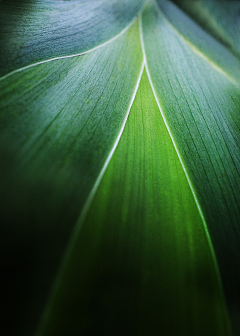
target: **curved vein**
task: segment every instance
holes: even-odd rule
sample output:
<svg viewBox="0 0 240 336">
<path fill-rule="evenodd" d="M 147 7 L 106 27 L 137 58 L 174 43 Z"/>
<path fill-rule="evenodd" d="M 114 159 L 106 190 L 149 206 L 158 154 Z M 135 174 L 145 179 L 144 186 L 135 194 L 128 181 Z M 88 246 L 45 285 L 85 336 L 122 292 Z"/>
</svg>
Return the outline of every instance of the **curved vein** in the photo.
<svg viewBox="0 0 240 336">
<path fill-rule="evenodd" d="M 31 64 L 12 71 L 5 75 L 1 77 L 0 76 L 0 81 L 2 81 L 9 77 L 9 76 L 13 75 L 17 73 L 33 67 L 38 65 L 54 61 L 58 60 L 63 59 L 71 58 L 84 55 L 92 52 L 107 45 L 116 40 L 129 30 L 137 20 L 138 16 L 136 16 L 122 31 L 107 41 L 101 44 L 100 44 L 93 48 L 80 53 L 62 56 L 52 58 L 42 61 Z M 140 13 L 142 10 L 141 8 Z"/>
<path fill-rule="evenodd" d="M 159 8 L 159 7 L 156 3 L 155 7 L 157 10 L 159 14 L 172 29 L 190 48 L 194 53 L 203 59 L 207 62 L 217 71 L 223 75 L 228 78 L 229 81 L 238 86 L 240 85 L 240 83 L 231 76 L 226 72 L 212 60 L 208 57 L 202 52 L 194 45 L 183 35 L 181 34 L 179 30 L 174 27 L 174 26 Z"/>
<path fill-rule="evenodd" d="M 66 251 L 63 257 L 59 272 L 57 276 L 50 296 L 49 303 L 45 309 L 42 320 L 41 320 L 36 336 L 41 335 L 42 327 L 47 319 L 51 309 L 52 300 L 59 287 L 60 281 L 64 272 L 65 267 L 67 264 L 70 257 L 78 236 L 80 232 L 82 225 L 90 207 L 95 195 L 103 176 L 114 153 L 122 135 L 126 123 L 138 89 L 142 76 L 145 65 L 145 61 L 143 60 L 139 75 L 137 81 L 128 109 L 121 128 L 119 133 L 109 154 L 100 172 L 92 189 L 91 190 L 80 215 L 77 221 L 71 237 Z"/>
<path fill-rule="evenodd" d="M 223 289 L 221 280 L 219 272 L 216 258 L 211 239 L 203 213 L 200 204 L 198 200 L 191 181 L 189 177 L 180 153 L 177 147 L 176 143 L 169 127 L 155 90 L 151 77 L 148 67 L 143 37 L 142 24 L 142 18 L 143 17 L 139 16 L 139 27 L 140 37 L 142 49 L 144 60 L 146 70 L 149 81 L 157 104 L 162 117 L 174 147 L 180 162 L 188 183 L 198 210 L 200 215 L 208 243 L 212 257 L 217 276 L 218 282 L 222 293 L 223 293 Z"/>
</svg>

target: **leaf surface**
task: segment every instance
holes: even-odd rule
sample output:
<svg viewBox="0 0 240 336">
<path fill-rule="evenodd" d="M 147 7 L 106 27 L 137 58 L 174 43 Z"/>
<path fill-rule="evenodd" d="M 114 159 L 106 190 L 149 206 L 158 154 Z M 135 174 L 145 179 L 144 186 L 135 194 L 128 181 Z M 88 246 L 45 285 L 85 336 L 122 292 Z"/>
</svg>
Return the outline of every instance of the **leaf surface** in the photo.
<svg viewBox="0 0 240 336">
<path fill-rule="evenodd" d="M 45 61 L 49 59 L 83 53 L 96 47 L 114 37 L 129 25 L 137 15 L 143 3 L 143 0 L 134 0 L 130 1 L 126 0 L 87 0 L 60 1 L 42 0 L 32 0 L 28 1 L 4 1 L 0 3 L 0 41 L 1 47 L 0 62 L 1 66 L 0 77 L 13 70 L 35 63 Z"/>
<path fill-rule="evenodd" d="M 200 0 L 195 1 L 183 0 L 175 0 L 176 3 L 199 23 L 201 26 L 225 45 L 234 53 L 240 57 L 240 36 L 239 32 L 240 28 L 240 2 L 236 1 Z"/>
<path fill-rule="evenodd" d="M 170 1 L 162 0 L 157 7 L 160 9 L 171 28 L 175 30 L 176 34 L 181 40 L 186 42 L 190 48 L 192 50 L 210 63 L 219 72 L 224 72 L 234 79 L 239 84 L 240 68 L 240 60 L 235 56 L 233 56 L 229 50 L 208 33 L 207 33 L 199 26 L 189 17 L 185 13 L 180 10 L 172 3 Z"/>
<path fill-rule="evenodd" d="M 82 335 L 160 335 L 230 335 L 229 325 L 209 239 L 204 228 L 203 223 L 182 167 L 155 100 L 145 70 L 122 136 L 84 221 L 80 221 L 63 269 L 50 306 L 46 313 L 46 320 L 39 335 L 60 335 L 73 334 L 75 329 Z"/>
<path fill-rule="evenodd" d="M 239 329 L 240 237 L 239 226 L 240 210 L 239 145 L 240 67 L 236 50 L 229 50 L 196 24 L 174 5 L 167 1 L 146 1 L 145 11 L 139 13 L 140 28 L 135 20 L 144 0 L 37 1 L 0 1 L 1 54 L 0 103 L 0 165 L 2 220 L 1 242 L 4 318 L 9 334 L 32 335 L 45 305 L 46 309 L 39 331 L 41 335 L 128 335 L 166 334 L 169 329 L 173 335 L 226 336 L 231 334 L 228 318 L 229 311 L 233 328 L 237 336 Z M 227 313 L 221 286 L 221 279 L 228 306 Z M 52 285 L 52 293 L 48 302 L 47 298 Z"/>
</svg>

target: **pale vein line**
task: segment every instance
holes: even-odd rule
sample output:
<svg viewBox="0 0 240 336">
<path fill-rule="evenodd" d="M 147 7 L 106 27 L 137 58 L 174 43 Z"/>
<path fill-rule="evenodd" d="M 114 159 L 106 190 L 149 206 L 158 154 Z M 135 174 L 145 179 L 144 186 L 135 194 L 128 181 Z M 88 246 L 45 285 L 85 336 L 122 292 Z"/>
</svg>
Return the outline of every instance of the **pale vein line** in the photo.
<svg viewBox="0 0 240 336">
<path fill-rule="evenodd" d="M 85 218 L 93 199 L 96 192 L 103 176 L 112 157 L 118 144 L 124 129 L 127 120 L 138 89 L 141 79 L 144 68 L 145 62 L 143 61 L 140 72 L 134 92 L 129 106 L 126 115 L 119 133 L 111 151 L 110 152 L 108 157 L 101 171 L 89 196 L 81 214 L 79 218 L 78 222 L 82 222 Z"/>
<path fill-rule="evenodd" d="M 39 65 L 58 60 L 71 58 L 84 55 L 94 51 L 103 47 L 107 45 L 116 40 L 126 33 L 134 24 L 137 20 L 138 16 L 136 16 L 122 31 L 107 41 L 93 48 L 80 53 L 69 55 L 61 56 L 52 58 L 34 63 L 18 69 L 12 71 L 2 77 L 0 77 L 0 81 L 2 81 L 11 76 L 17 73 Z M 141 8 L 140 13 L 142 10 Z"/>
<path fill-rule="evenodd" d="M 193 52 L 210 64 L 214 69 L 223 75 L 228 78 L 228 80 L 232 82 L 235 85 L 239 86 L 240 84 L 236 79 L 231 76 L 213 61 L 204 54 L 194 45 L 180 33 L 180 31 L 174 27 L 174 26 L 166 16 L 160 9 L 156 4 L 155 7 L 159 14 L 172 29 L 190 48 Z"/>
<path fill-rule="evenodd" d="M 223 293 L 223 289 L 219 271 L 217 262 L 211 239 L 203 213 L 195 192 L 191 181 L 189 177 L 186 169 L 175 141 L 173 136 L 169 127 L 163 111 L 160 104 L 153 84 L 149 70 L 147 62 L 146 54 L 145 49 L 143 37 L 142 22 L 142 18 L 140 15 L 139 20 L 139 25 L 140 37 L 143 55 L 144 59 L 145 67 L 150 84 L 157 104 L 165 125 L 166 127 L 174 147 L 180 162 L 188 183 L 194 199 L 196 205 L 203 223 L 203 227 L 205 232 L 212 257 L 218 281 L 219 286 L 222 296 L 223 303 L 225 300 Z"/>
<path fill-rule="evenodd" d="M 63 258 L 62 265 L 53 288 L 51 297 L 50 302 L 46 308 L 43 316 L 42 323 L 40 323 L 40 327 L 36 335 L 41 335 L 41 326 L 44 327 L 44 323 L 47 319 L 49 315 L 51 309 L 52 301 L 60 285 L 60 281 L 61 281 L 64 270 L 71 255 L 72 251 L 74 247 L 83 223 L 85 219 L 93 200 L 101 181 L 111 159 L 114 153 L 119 142 L 126 124 L 129 114 L 137 93 L 142 76 L 145 64 L 143 60 L 140 71 L 134 91 L 125 117 L 119 133 L 111 150 L 101 170 L 91 191 L 88 197 L 81 213 L 76 223 L 75 229 L 74 229 L 67 249 Z"/>
</svg>

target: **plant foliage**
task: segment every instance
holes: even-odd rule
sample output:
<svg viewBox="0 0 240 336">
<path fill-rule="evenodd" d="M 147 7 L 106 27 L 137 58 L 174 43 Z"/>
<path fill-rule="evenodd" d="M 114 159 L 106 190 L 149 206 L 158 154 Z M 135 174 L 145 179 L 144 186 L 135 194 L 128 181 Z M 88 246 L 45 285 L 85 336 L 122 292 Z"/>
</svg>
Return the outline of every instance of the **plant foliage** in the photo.
<svg viewBox="0 0 240 336">
<path fill-rule="evenodd" d="M 2 231 L 2 302 L 4 306 L 4 319 L 9 335 L 152 335 L 217 336 L 238 335 L 240 328 L 240 230 L 240 164 L 239 129 L 240 91 L 239 16 L 240 3 L 210 0 L 184 1 L 146 0 L 74 0 L 70 1 L 28 0 L 22 1 L 0 1 L 0 36 L 1 42 L 0 65 L 0 127 Z"/>
</svg>

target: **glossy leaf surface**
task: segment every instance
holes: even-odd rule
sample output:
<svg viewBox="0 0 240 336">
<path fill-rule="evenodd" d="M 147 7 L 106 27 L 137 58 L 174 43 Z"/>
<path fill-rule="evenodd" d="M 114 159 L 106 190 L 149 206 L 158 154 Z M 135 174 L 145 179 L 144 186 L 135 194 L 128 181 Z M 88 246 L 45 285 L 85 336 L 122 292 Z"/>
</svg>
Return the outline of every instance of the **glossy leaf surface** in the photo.
<svg viewBox="0 0 240 336">
<path fill-rule="evenodd" d="M 30 336 L 38 329 L 38 335 L 157 335 L 161 334 L 198 336 L 231 335 L 231 327 L 236 336 L 239 332 L 240 292 L 240 234 L 239 229 L 240 207 L 239 149 L 240 69 L 238 53 L 233 48 L 220 43 L 221 39 L 203 29 L 169 1 L 89 1 L 1 1 L 1 41 L 0 122 L 2 232 L 1 236 L 4 319 L 10 334 Z M 222 7 L 212 0 L 218 14 Z M 238 26 L 232 22 L 233 31 Z"/>
</svg>

